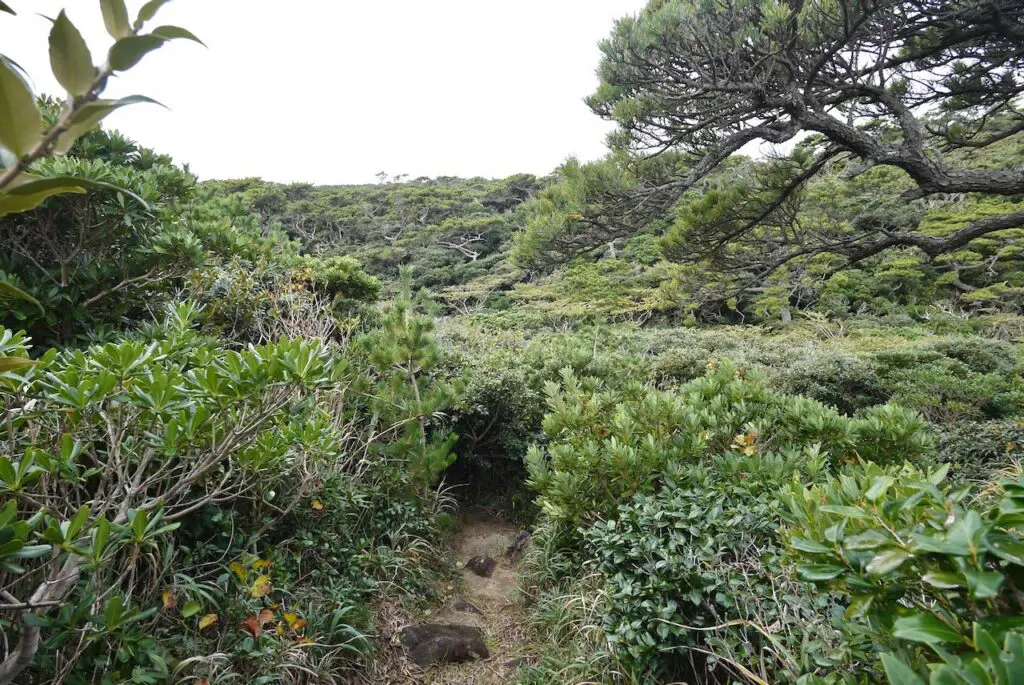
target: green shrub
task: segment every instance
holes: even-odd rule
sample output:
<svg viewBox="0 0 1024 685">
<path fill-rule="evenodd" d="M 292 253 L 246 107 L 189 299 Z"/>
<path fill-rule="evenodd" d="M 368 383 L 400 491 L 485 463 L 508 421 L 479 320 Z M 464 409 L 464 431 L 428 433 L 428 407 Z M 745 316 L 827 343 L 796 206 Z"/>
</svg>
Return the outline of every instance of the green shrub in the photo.
<svg viewBox="0 0 1024 685">
<path fill-rule="evenodd" d="M 1024 673 L 1020 584 L 1024 577 L 1024 541 L 1020 533 L 1024 503 L 1024 479 L 1002 483 L 1003 498 L 993 507 L 985 501 L 971 505 L 968 489 L 950 490 L 944 483 L 949 466 L 923 471 L 909 465 L 884 468 L 869 464 L 853 468 L 816 486 L 792 485 L 785 496 L 791 523 L 784 534 L 800 577 L 842 593 L 847 603 L 846 622 L 839 625 L 863 651 L 859 657 L 875 664 L 876 679 L 883 668 L 893 683 L 920 683 L 912 671 L 932 660 L 932 682 L 1015 682 L 1000 675 L 1010 668 Z M 999 653 L 1005 638 L 1008 654 Z"/>
<path fill-rule="evenodd" d="M 948 336 L 934 339 L 922 344 L 921 349 L 938 353 L 945 357 L 964 363 L 973 373 L 984 374 L 994 373 L 1009 374 L 1019 370 L 1021 361 L 1019 350 L 1008 342 L 977 337 L 955 336 Z"/>
<path fill-rule="evenodd" d="M 44 630 L 46 658 L 35 659 L 38 678 L 51 673 L 52 664 L 82 659 L 82 668 L 91 669 L 93 661 L 116 653 L 126 669 L 166 677 L 166 661 L 160 651 L 145 650 L 135 659 L 136 623 L 154 615 L 175 549 L 178 527 L 196 512 L 220 502 L 239 501 L 238 507 L 274 499 L 274 474 L 283 481 L 304 465 L 304 456 L 314 447 L 288 431 L 312 392 L 332 386 L 343 368 L 317 343 L 285 342 L 231 352 L 197 337 L 191 329 L 198 315 L 197 308 L 186 303 L 171 310 L 165 323 L 166 337 L 158 342 L 127 340 L 46 357 L 44 366 L 28 368 L 23 377 L 8 378 L 1 393 L 11 419 L 1 428 L 6 453 L 0 457 L 0 490 L 13 496 L 7 503 L 7 521 L 21 531 L 22 547 L 4 547 L 3 583 L 13 597 L 44 597 L 52 612 L 20 612 L 7 630 L 19 640 L 17 650 L 30 649 L 34 637 Z M 101 620 L 91 615 L 98 602 L 106 606 Z M 43 559 L 36 553 L 24 557 L 25 548 L 46 552 Z M 120 665 L 108 677 L 119 678 Z"/>
<path fill-rule="evenodd" d="M 884 401 L 884 397 L 877 374 L 868 362 L 856 355 L 843 351 L 808 349 L 805 355 L 795 360 L 788 368 L 781 371 L 783 387 L 788 392 L 813 398 L 825 404 L 837 407 L 841 412 L 851 415 L 859 409 Z"/>
<path fill-rule="evenodd" d="M 989 481 L 991 475 L 1024 458 L 1024 419 L 1003 419 L 994 421 L 953 424 L 943 428 L 939 443 L 939 454 L 941 461 L 952 463 L 954 476 L 961 480 L 976 478 Z"/>
<path fill-rule="evenodd" d="M 608 641 L 625 665 L 657 682 L 717 682 L 752 673 L 768 682 L 795 681 L 804 662 L 823 668 L 836 665 L 839 655 L 825 618 L 830 601 L 825 597 L 809 596 L 805 587 L 774 571 L 779 548 L 775 535 L 782 505 L 772 496 L 771 480 L 749 460 L 742 460 L 739 479 L 725 473 L 700 477 L 670 476 L 665 486 L 654 495 L 637 495 L 619 507 L 615 516 L 585 529 L 586 553 L 604 581 L 607 604 L 602 620 Z M 777 475 L 786 478 L 800 467 L 788 460 Z"/>
<path fill-rule="evenodd" d="M 701 376 L 706 372 L 710 357 L 710 352 L 702 348 L 690 347 L 671 349 L 659 355 L 653 363 L 652 372 L 652 378 L 658 385 L 663 387 L 687 382 Z"/>
<path fill-rule="evenodd" d="M 1016 415 L 1024 405 L 1024 390 L 1021 386 L 1020 374 L 1012 371 L 1013 363 L 1007 360 L 997 363 L 998 353 L 994 357 L 981 354 L 969 364 L 957 356 L 972 357 L 963 350 L 973 348 L 973 344 L 967 347 L 960 342 L 940 341 L 916 347 L 894 349 L 876 353 L 873 358 L 884 389 L 892 401 L 921 411 L 929 420 L 939 423 L 960 420 L 974 420 Z M 991 368 L 1000 369 L 981 373 L 974 368 Z"/>
<path fill-rule="evenodd" d="M 543 421 L 548 444 L 532 448 L 526 457 L 532 485 L 540 492 L 540 505 L 549 517 L 576 522 L 587 521 L 610 514 L 622 499 L 656 489 L 662 472 L 669 463 L 693 463 L 702 455 L 715 455 L 732 450 L 749 454 L 761 454 L 817 445 L 836 463 L 860 455 L 895 454 L 907 459 L 918 459 L 931 445 L 924 422 L 913 412 L 890 406 L 869 409 L 862 418 L 850 419 L 811 399 L 770 393 L 758 376 L 725 363 L 674 391 L 661 391 L 635 384 L 615 393 L 596 381 L 591 390 L 569 370 L 564 371 L 562 387 L 552 382 L 545 387 L 549 412 Z"/>
<path fill-rule="evenodd" d="M 531 485 L 538 490 L 542 525 L 534 539 L 542 555 L 531 558 L 529 585 L 536 598 L 565 587 L 565 570 L 582 563 L 578 578 L 593 566 L 598 573 L 602 626 L 610 649 L 620 667 L 643 678 L 711 682 L 755 668 L 757 678 L 794 680 L 802 674 L 819 677 L 851 659 L 848 647 L 836 642 L 827 621 L 828 599 L 806 599 L 804 590 L 776 572 L 781 551 L 776 534 L 781 518 L 777 486 L 795 477 L 812 482 L 845 463 L 882 455 L 921 461 L 933 444 L 924 421 L 915 412 L 888 405 L 873 407 L 852 419 L 812 399 L 772 393 L 758 375 L 728 363 L 711 363 L 705 374 L 673 390 L 660 390 L 634 382 L 613 390 L 595 378 L 585 381 L 566 368 L 562 384 L 547 383 L 548 413 L 543 420 L 547 443 L 530 449 L 527 459 Z"/>
<path fill-rule="evenodd" d="M 44 608 L 16 611 L 4 627 L 16 647 L 44 637 L 29 676 L 43 681 L 59 676 L 73 683 L 92 682 L 97 671 L 111 684 L 132 676 L 141 682 L 166 680 L 173 661 L 185 659 L 195 678 L 239 678 L 273 683 L 296 664 L 296 640 L 326 674 L 344 672 L 373 649 L 362 633 L 370 627 L 365 599 L 386 590 L 421 591 L 440 570 L 436 557 L 438 496 L 424 491 L 445 463 L 451 439 L 431 421 L 449 392 L 430 378 L 430 360 L 436 356 L 423 315 L 402 304 L 385 317 L 390 346 L 376 345 L 377 356 L 346 358 L 321 341 L 286 341 L 234 350 L 193 330 L 201 315 L 199 307 L 185 302 L 171 309 L 165 320 L 116 343 L 45 355 L 38 365 L 0 373 L 0 398 L 10 418 L 0 428 L 0 492 L 11 495 L 1 517 L 5 544 L 0 550 L 0 581 L 13 597 L 45 596 Z M 24 360 L 25 340 L 0 330 L 0 354 Z M 187 660 L 215 646 L 228 655 L 214 662 Z"/>
<path fill-rule="evenodd" d="M 870 407 L 862 411 L 851 423 L 851 427 L 857 447 L 858 457 L 881 464 L 886 463 L 918 462 L 926 454 L 935 448 L 935 437 L 930 433 L 928 425 L 916 411 L 889 404 Z"/>
<path fill-rule="evenodd" d="M 546 388 L 549 412 L 544 420 L 544 431 L 552 441 L 545 450 L 534 446 L 527 454 L 530 484 L 541 493 L 539 500 L 542 511 L 551 518 L 576 523 L 593 520 L 612 511 L 623 498 L 653 489 L 660 477 L 661 470 L 671 461 L 689 461 L 702 452 L 707 442 L 700 435 L 700 416 L 678 396 L 634 387 L 629 398 L 608 391 L 586 392 L 581 383 L 568 369 L 563 376 L 563 388 L 551 382 Z"/>
</svg>

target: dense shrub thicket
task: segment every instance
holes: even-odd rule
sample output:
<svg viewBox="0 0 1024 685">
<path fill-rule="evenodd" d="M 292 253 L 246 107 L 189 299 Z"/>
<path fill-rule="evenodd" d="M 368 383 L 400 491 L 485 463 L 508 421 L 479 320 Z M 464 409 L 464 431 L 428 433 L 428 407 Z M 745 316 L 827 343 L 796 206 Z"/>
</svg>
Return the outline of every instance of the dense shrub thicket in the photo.
<svg viewBox="0 0 1024 685">
<path fill-rule="evenodd" d="M 446 571 L 437 551 L 452 500 L 434 490 L 440 477 L 458 486 L 457 493 L 536 529 L 523 569 L 523 594 L 532 611 L 539 659 L 519 672 L 521 682 L 628 681 L 840 682 L 891 677 L 948 655 L 955 673 L 983 643 L 989 671 L 1014 658 L 1017 544 L 1013 495 L 1023 443 L 1020 323 L 1014 316 L 944 314 L 837 317 L 808 312 L 787 326 L 665 327 L 602 314 L 571 320 L 537 316 L 514 301 L 453 317 L 414 288 L 416 265 L 388 288 L 395 301 L 374 304 L 384 286 L 348 256 L 317 257 L 259 215 L 248 201 L 185 182 L 151 226 L 187 228 L 203 258 L 110 303 L 51 313 L 50 292 L 76 302 L 93 272 L 70 269 L 65 290 L 46 291 L 30 263 L 11 255 L 9 280 L 40 300 L 5 300 L 4 358 L 42 363 L 4 372 L 4 586 L 14 599 L 30 596 L 53 573 L 73 569 L 75 581 L 56 609 L 6 613 L 4 628 L 13 639 L 35 629 L 43 639 L 26 674 L 38 681 L 285 680 L 342 679 L 376 654 L 374 604 L 394 598 L 419 603 Z M 101 190 L 84 198 L 55 198 L 0 225 L 14 235 L 78 204 L 110 201 Z M 951 543 L 916 543 L 929 528 L 941 537 L 961 516 L 979 531 L 986 556 L 958 556 Z M 97 156 L 120 138 L 100 129 L 81 140 Z M 897 521 L 879 503 L 909 500 L 917 507 Z M 530 285 L 557 298 L 560 280 Z M 151 154 L 125 142 L 131 156 Z"/>
</svg>

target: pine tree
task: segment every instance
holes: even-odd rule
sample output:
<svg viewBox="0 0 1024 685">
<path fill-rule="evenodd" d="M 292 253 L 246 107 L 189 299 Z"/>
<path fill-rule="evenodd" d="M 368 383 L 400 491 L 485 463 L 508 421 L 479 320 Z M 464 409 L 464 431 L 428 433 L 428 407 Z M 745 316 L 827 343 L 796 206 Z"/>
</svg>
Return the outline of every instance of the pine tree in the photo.
<svg viewBox="0 0 1024 685">
<path fill-rule="evenodd" d="M 401 276 L 401 288 L 392 306 L 383 314 L 379 329 L 361 339 L 373 368 L 379 376 L 378 391 L 371 408 L 382 432 L 394 431 L 398 438 L 388 444 L 385 453 L 406 463 L 412 482 L 419 487 L 429 487 L 455 459 L 453 448 L 458 436 L 443 426 L 441 412 L 452 404 L 457 393 L 457 388 L 435 375 L 442 355 L 433 337 L 435 308 L 426 291 L 413 292 L 411 270 L 403 269 Z"/>
</svg>

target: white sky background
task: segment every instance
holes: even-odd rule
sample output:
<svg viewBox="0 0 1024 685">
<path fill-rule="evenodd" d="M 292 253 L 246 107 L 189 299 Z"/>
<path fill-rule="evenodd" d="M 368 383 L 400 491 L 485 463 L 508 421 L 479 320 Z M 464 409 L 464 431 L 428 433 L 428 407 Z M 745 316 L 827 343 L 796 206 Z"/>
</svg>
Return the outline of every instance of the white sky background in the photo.
<svg viewBox="0 0 1024 685">
<path fill-rule="evenodd" d="M 639 11 L 646 0 L 175 0 L 163 8 L 151 25 L 175 24 L 193 31 L 210 49 L 183 40 L 169 43 L 111 84 L 106 95 L 147 94 L 171 108 L 171 112 L 152 105 L 133 105 L 110 116 L 108 124 L 144 145 L 173 156 L 203 178 L 261 177 L 280 182 L 303 181 L 326 184 L 375 182 L 375 173 L 501 177 L 520 172 L 547 174 L 571 154 L 589 161 L 604 154 L 604 136 L 610 128 L 581 102 L 597 86 L 598 41 L 608 35 L 616 18 Z M 39 91 L 61 94 L 50 72 L 46 44 L 49 22 L 35 13 L 55 16 L 62 7 L 85 37 L 98 64 L 112 41 L 103 29 L 98 0 L 7 0 L 19 16 L 0 15 L 0 51 L 26 68 Z M 128 0 L 129 13 L 133 19 L 143 0 Z"/>
</svg>

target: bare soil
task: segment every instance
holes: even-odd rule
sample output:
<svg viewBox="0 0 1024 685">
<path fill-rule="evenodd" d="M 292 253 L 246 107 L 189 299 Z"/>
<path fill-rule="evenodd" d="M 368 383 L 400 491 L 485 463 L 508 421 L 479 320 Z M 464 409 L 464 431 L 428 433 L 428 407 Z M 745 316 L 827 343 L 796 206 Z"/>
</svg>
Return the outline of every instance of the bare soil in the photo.
<svg viewBox="0 0 1024 685">
<path fill-rule="evenodd" d="M 519 665 L 528 657 L 525 641 L 525 616 L 516 596 L 518 576 L 514 565 L 509 562 L 506 552 L 521 531 L 519 527 L 494 517 L 480 510 L 470 509 L 460 513 L 457 528 L 450 543 L 450 562 L 461 572 L 461 584 L 445 594 L 445 602 L 425 620 L 430 622 L 472 625 L 484 630 L 490 654 L 488 658 L 468 663 L 435 666 L 422 671 L 407 659 L 395 640 L 370 670 L 375 683 L 399 684 L 404 683 L 450 685 L 504 685 L 514 681 Z M 386 607 L 381 621 L 392 625 L 387 631 L 397 636 L 405 625 L 421 622 L 395 607 Z M 491 578 L 483 578 L 465 568 L 466 561 L 477 555 L 492 557 L 497 563 Z M 479 611 L 456 610 L 454 605 L 461 600 Z"/>
</svg>

